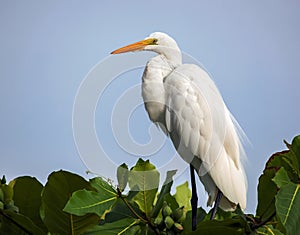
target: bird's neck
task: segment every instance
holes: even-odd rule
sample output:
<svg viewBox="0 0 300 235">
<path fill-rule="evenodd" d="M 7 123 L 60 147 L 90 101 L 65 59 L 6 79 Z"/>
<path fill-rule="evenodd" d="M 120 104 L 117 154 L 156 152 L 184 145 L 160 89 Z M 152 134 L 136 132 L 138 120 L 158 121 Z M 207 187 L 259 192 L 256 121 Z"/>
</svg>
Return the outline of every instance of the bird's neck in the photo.
<svg viewBox="0 0 300 235">
<path fill-rule="evenodd" d="M 165 97 L 164 78 L 173 71 L 173 68 L 169 65 L 164 57 L 160 55 L 158 55 L 149 60 L 144 71 L 142 79 L 142 94 L 146 109 L 148 113 L 149 117 L 151 121 L 156 122 L 164 123 L 165 102 L 166 104 Z"/>
<path fill-rule="evenodd" d="M 180 48 L 165 48 L 165 46 L 161 52 L 159 47 L 158 50 L 159 55 L 164 62 L 165 63 L 169 65 L 172 69 L 174 69 L 180 65 L 182 64 L 182 55 L 180 50 L 178 49 Z"/>
</svg>

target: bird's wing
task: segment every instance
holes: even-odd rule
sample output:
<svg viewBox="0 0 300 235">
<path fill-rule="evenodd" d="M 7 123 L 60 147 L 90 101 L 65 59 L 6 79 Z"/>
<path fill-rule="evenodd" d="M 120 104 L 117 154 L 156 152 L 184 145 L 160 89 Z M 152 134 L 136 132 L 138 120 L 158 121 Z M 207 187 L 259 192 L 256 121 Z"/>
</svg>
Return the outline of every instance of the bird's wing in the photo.
<svg viewBox="0 0 300 235">
<path fill-rule="evenodd" d="M 206 72 L 198 66 L 189 64 L 185 64 L 176 68 L 164 81 L 166 94 L 166 127 L 178 152 L 187 162 L 191 162 L 194 156 L 198 157 L 202 162 L 200 169 L 197 169 L 200 177 L 208 173 L 216 185 L 231 202 L 240 203 L 242 208 L 246 206 L 246 187 L 244 171 L 239 158 L 240 157 L 241 147 L 238 135 L 230 114 L 217 88 Z"/>
</svg>

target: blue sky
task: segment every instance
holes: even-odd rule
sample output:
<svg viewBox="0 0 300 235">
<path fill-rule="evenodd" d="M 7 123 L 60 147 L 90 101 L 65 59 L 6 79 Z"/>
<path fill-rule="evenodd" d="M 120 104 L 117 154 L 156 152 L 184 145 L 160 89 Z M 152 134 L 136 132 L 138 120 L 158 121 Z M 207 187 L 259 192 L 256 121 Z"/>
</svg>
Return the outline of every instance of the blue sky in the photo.
<svg viewBox="0 0 300 235">
<path fill-rule="evenodd" d="M 72 127 L 72 111 L 77 90 L 87 74 L 98 62 L 106 58 L 112 50 L 132 42 L 142 39 L 154 31 L 162 31 L 174 36 L 181 50 L 199 60 L 213 77 L 222 94 L 225 101 L 251 141 L 251 145 L 246 146 L 248 161 L 246 168 L 249 182 L 248 209 L 251 213 L 255 210 L 257 180 L 264 167 L 265 162 L 271 153 L 284 149 L 283 139 L 289 141 L 300 132 L 300 111 L 298 102 L 300 98 L 300 42 L 300 5 L 297 0 L 287 2 L 274 0 L 258 1 L 167 1 L 160 2 L 142 1 L 119 2 L 114 1 L 10 1 L 0 1 L 0 106 L 1 110 L 0 123 L 0 173 L 11 179 L 21 175 L 33 175 L 43 182 L 53 170 L 64 169 L 72 171 L 84 176 L 87 168 L 81 160 L 73 138 Z M 109 105 L 102 107 L 100 100 L 96 110 L 96 121 L 97 133 L 110 155 L 126 162 L 126 153 L 119 149 L 113 138 L 110 126 L 104 124 L 111 118 L 104 115 L 127 87 L 140 83 L 141 69 L 129 73 L 124 79 L 118 78 L 101 98 Z M 148 129 L 150 124 L 141 105 L 130 119 L 129 125 L 133 138 L 141 143 L 149 141 Z M 172 150 L 171 145 L 167 143 L 162 155 Z M 199 191 L 204 205 L 205 196 L 200 186 Z"/>
</svg>

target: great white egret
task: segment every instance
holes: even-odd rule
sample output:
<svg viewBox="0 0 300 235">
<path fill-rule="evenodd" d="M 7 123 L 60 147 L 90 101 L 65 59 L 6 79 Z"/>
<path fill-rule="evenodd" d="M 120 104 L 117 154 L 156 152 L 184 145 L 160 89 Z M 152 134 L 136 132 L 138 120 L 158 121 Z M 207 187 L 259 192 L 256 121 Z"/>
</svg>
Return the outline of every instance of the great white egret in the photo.
<svg viewBox="0 0 300 235">
<path fill-rule="evenodd" d="M 193 228 L 195 230 L 197 201 L 196 188 L 193 177 L 195 169 L 208 194 L 207 206 L 212 206 L 215 201 L 212 219 L 218 206 L 224 210 L 234 210 L 238 203 L 243 211 L 246 207 L 247 181 L 241 161 L 241 157 L 244 153 L 239 134 L 240 129 L 238 124 L 228 110 L 216 86 L 206 71 L 196 65 L 190 64 L 182 64 L 182 54 L 175 40 L 165 33 L 155 32 L 143 40 L 118 49 L 111 53 L 116 54 L 143 50 L 156 52 L 158 55 L 149 60 L 144 71 L 142 79 L 142 94 L 146 109 L 152 122 L 157 123 L 165 133 L 169 135 L 175 147 L 182 158 L 191 165 L 192 187 Z"/>
</svg>

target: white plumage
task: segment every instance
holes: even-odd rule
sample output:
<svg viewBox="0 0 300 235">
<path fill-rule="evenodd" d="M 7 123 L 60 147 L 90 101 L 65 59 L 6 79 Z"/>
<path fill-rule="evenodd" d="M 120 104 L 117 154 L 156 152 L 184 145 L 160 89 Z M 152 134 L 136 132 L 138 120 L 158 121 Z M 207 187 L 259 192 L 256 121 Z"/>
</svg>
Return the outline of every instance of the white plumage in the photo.
<svg viewBox="0 0 300 235">
<path fill-rule="evenodd" d="M 121 48 L 111 53 L 114 54 L 132 51 L 147 50 L 156 52 L 159 54 L 148 61 L 143 76 L 142 94 L 149 117 L 154 122 L 159 124 L 164 132 L 170 136 L 175 147 L 180 155 L 186 162 L 191 163 L 196 170 L 200 179 L 209 195 L 207 205 L 212 206 L 219 189 L 223 194 L 219 206 L 225 210 L 233 210 L 239 203 L 242 209 L 246 209 L 246 201 L 247 185 L 246 178 L 240 158 L 244 152 L 238 134 L 239 127 L 227 108 L 216 86 L 206 71 L 198 66 L 191 64 L 182 64 L 181 52 L 176 43 L 171 37 L 164 33 L 156 32 L 145 39 L 141 41 Z"/>
</svg>

